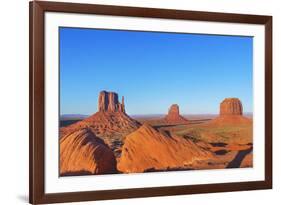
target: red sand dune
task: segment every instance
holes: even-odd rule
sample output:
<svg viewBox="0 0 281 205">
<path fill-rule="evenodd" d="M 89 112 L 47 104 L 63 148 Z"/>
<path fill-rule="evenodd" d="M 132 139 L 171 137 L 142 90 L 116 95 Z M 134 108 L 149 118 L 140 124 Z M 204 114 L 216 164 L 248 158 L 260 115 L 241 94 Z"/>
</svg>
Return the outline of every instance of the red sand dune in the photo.
<svg viewBox="0 0 281 205">
<path fill-rule="evenodd" d="M 125 142 L 122 148 L 122 152 L 120 160 L 118 164 L 118 170 L 126 173 L 139 172 L 143 172 L 152 169 L 158 170 L 162 170 L 181 167 L 182 168 L 189 165 L 198 160 L 209 159 L 213 157 L 212 153 L 200 147 L 195 143 L 190 140 L 184 138 L 161 133 L 153 128 L 149 124 L 145 124 L 137 130 L 126 137 Z"/>
<path fill-rule="evenodd" d="M 60 138 L 60 175 L 64 175 L 95 174 L 99 174 L 112 173 L 116 172 L 116 160 L 114 154 L 104 142 L 103 140 L 95 136 L 93 132 L 89 129 L 82 129 L 73 133 Z"/>
</svg>

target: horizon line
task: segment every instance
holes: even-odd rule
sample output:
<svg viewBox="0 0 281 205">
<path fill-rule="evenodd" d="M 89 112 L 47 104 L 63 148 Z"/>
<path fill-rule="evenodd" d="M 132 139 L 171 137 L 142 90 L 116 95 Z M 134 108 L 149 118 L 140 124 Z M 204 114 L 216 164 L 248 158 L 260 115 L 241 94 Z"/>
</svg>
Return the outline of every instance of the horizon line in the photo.
<svg viewBox="0 0 281 205">
<path fill-rule="evenodd" d="M 184 113 L 180 113 L 180 115 L 219 115 L 219 113 L 190 113 L 188 114 Z M 169 113 L 160 113 L 144 114 L 130 114 L 126 113 L 129 115 L 166 115 Z M 87 114 L 74 114 L 72 113 L 60 114 L 60 116 L 67 115 L 85 115 L 89 116 L 94 114 L 98 112 L 93 112 L 95 113 Z M 243 114 L 253 114 L 253 112 L 243 112 Z"/>
</svg>

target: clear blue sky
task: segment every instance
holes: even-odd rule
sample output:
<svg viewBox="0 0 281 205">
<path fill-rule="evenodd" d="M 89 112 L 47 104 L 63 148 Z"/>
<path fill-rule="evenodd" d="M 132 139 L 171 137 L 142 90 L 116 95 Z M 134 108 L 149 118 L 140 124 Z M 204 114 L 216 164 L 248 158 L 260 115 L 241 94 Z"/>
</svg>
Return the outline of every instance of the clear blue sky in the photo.
<svg viewBox="0 0 281 205">
<path fill-rule="evenodd" d="M 69 28 L 60 28 L 60 100 L 61 114 L 91 114 L 97 111 L 98 93 L 103 90 L 114 91 L 119 94 L 119 99 L 124 95 L 127 114 L 162 114 L 167 113 L 169 106 L 175 102 L 179 105 L 182 114 L 210 114 L 219 112 L 219 103 L 226 97 L 237 97 L 241 99 L 245 112 L 252 112 L 253 96 L 252 90 L 253 76 L 253 41 L 251 37 L 186 34 L 108 30 Z"/>
</svg>

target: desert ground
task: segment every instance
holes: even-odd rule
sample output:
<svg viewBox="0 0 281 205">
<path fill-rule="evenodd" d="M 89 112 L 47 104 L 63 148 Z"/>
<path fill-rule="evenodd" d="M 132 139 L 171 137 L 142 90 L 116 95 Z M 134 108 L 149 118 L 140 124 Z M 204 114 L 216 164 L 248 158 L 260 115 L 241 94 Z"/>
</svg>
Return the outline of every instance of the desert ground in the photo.
<svg viewBox="0 0 281 205">
<path fill-rule="evenodd" d="M 132 173 L 164 171 L 212 169 L 235 168 L 245 168 L 253 166 L 253 135 L 251 114 L 243 114 L 243 109 L 242 102 L 236 98 L 227 98 L 222 101 L 219 107 L 218 114 L 214 115 L 203 114 L 197 115 L 181 115 L 179 106 L 176 104 L 171 105 L 167 113 L 163 115 L 134 115 L 130 116 L 126 113 L 124 99 L 119 103 L 118 97 L 117 93 L 102 91 L 99 96 L 98 103 L 98 111 L 90 116 L 70 116 L 60 119 L 60 172 L 61 176 L 66 176 L 94 174 Z"/>
</svg>

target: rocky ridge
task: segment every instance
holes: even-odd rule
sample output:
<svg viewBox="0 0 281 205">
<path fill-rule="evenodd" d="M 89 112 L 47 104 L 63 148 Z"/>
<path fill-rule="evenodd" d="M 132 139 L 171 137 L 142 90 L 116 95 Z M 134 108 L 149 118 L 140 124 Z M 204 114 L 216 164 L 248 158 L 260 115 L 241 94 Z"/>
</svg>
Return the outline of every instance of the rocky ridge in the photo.
<svg viewBox="0 0 281 205">
<path fill-rule="evenodd" d="M 126 137 L 125 142 L 122 148 L 122 154 L 120 160 L 118 164 L 118 170 L 125 173 L 140 172 L 175 169 L 188 169 L 189 165 L 197 161 L 207 159 L 211 159 L 213 156 L 211 152 L 202 148 L 192 141 L 188 139 L 181 137 L 176 136 L 172 136 L 168 133 L 162 133 L 158 131 L 149 125 L 148 124 L 144 124 L 137 130 Z"/>
<path fill-rule="evenodd" d="M 98 138 L 90 129 L 81 129 L 68 135 L 63 136 L 60 140 L 60 176 L 71 175 L 100 174 L 112 173 L 116 173 L 116 160 L 114 154 L 102 139 Z"/>
</svg>

